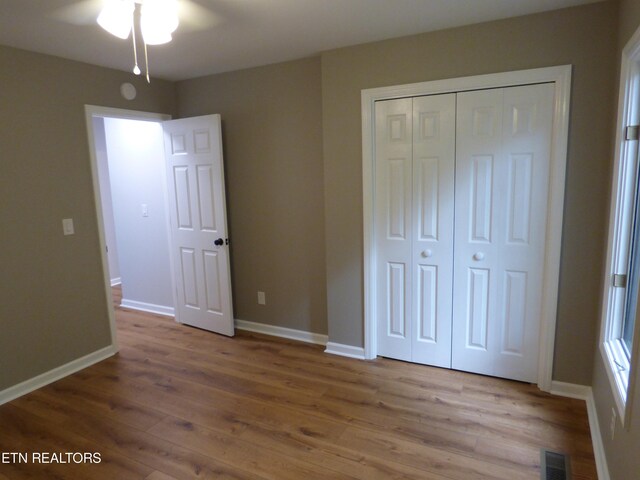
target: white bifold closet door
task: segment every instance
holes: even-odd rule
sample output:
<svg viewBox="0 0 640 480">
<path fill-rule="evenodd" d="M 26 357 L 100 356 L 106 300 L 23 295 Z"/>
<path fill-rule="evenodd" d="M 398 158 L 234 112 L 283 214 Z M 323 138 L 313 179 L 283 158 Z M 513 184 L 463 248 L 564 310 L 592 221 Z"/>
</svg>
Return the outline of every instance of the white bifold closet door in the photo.
<svg viewBox="0 0 640 480">
<path fill-rule="evenodd" d="M 452 368 L 536 383 L 537 373 L 548 194 L 550 149 L 554 87 L 550 84 L 458 93 L 457 128 L 455 235 L 455 265 L 454 270 Z"/>
<path fill-rule="evenodd" d="M 544 84 L 382 101 L 376 103 L 375 227 L 377 287 L 378 354 L 393 358 L 532 382 L 536 382 L 547 208 L 551 130 L 554 89 L 552 84 Z"/>
<path fill-rule="evenodd" d="M 376 102 L 376 192 L 375 196 L 378 294 L 377 298 L 379 354 L 399 359 L 446 367 L 451 364 L 451 333 L 453 262 L 455 119 L 455 94 L 447 94 Z"/>
</svg>

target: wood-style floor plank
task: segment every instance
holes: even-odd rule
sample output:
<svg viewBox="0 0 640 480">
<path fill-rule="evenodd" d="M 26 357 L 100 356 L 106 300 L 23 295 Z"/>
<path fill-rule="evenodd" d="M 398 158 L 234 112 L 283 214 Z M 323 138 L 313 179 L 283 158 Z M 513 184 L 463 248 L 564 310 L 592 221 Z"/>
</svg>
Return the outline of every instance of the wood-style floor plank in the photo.
<svg viewBox="0 0 640 480">
<path fill-rule="evenodd" d="M 172 477 L 161 472 L 155 471 L 147 477 L 146 476 L 145 480 L 178 480 L 174 477 Z"/>
<path fill-rule="evenodd" d="M 101 464 L 62 465 L 0 464 L 0 479 L 108 479 L 157 480 L 205 479 L 262 480 L 268 479 L 465 480 L 537 480 L 540 475 L 540 448 L 547 448 L 570 455 L 575 480 L 597 480 L 585 403 L 581 401 L 552 396 L 539 391 L 534 385 L 383 359 L 366 362 L 325 354 L 320 346 L 242 332 L 231 339 L 174 323 L 170 318 L 118 308 L 116 314 L 120 352 L 114 357 L 0 407 L 0 451 L 35 452 L 101 452 Z M 120 288 L 114 288 L 114 302 L 119 304 Z"/>
</svg>

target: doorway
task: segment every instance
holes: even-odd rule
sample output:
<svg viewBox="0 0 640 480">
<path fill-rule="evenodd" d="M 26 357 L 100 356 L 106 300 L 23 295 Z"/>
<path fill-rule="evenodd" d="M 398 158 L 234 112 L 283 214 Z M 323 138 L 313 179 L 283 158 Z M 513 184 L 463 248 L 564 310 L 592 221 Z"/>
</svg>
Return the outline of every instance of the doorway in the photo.
<svg viewBox="0 0 640 480">
<path fill-rule="evenodd" d="M 174 316 L 174 304 L 169 241 L 169 220 L 166 205 L 166 189 L 162 125 L 158 122 L 108 117 L 93 117 L 93 130 L 98 171 L 106 246 L 111 285 L 120 285 L 122 292 L 121 306 L 127 308 L 163 315 Z"/>
<path fill-rule="evenodd" d="M 98 117 L 103 119 L 105 135 L 116 139 L 110 150 L 122 156 L 122 166 L 115 160 L 113 165 L 124 169 L 120 185 L 113 181 L 107 183 L 114 188 L 114 219 L 120 215 L 130 222 L 124 224 L 124 230 L 138 230 L 127 247 L 126 257 L 136 265 L 137 273 L 148 277 L 137 285 L 137 294 L 163 295 L 163 305 L 128 299 L 122 306 L 165 314 L 174 313 L 178 322 L 230 336 L 234 334 L 225 195 L 221 126 L 219 114 L 174 120 L 165 115 L 90 106 L 85 106 L 86 118 L 100 243 L 112 337 L 115 342 L 115 314 L 111 299 L 111 283 L 105 217 L 101 192 L 97 146 L 94 123 Z M 119 261 L 120 275 L 124 284 L 123 297 L 127 298 L 134 289 L 129 288 L 123 262 Z M 123 260 L 123 245 L 121 232 L 116 232 L 117 256 Z M 127 197 L 123 205 L 117 206 L 121 196 Z M 165 307 L 172 299 L 173 307 Z M 164 290 L 158 286 L 164 281 Z"/>
<path fill-rule="evenodd" d="M 538 353 L 537 384 L 543 390 L 550 391 L 553 359 L 560 251 L 568 129 L 571 66 L 563 66 L 461 78 L 366 90 L 362 92 L 363 154 L 364 271 L 365 335 L 365 358 L 375 358 L 378 354 L 378 298 L 376 291 L 379 273 L 376 268 L 379 251 L 375 241 L 376 223 L 376 181 L 375 162 L 377 147 L 375 140 L 375 106 L 378 101 L 412 97 L 444 94 L 548 83 L 553 84 L 553 127 L 551 137 L 545 233 L 545 250 L 542 262 L 542 288 L 540 304 L 540 332 L 537 339 Z"/>
<path fill-rule="evenodd" d="M 90 154 L 94 194 L 97 214 L 99 238 L 104 275 L 105 291 L 109 314 L 111 335 L 113 344 L 117 346 L 114 305 L 112 299 L 112 286 L 121 285 L 122 281 L 122 273 L 119 267 L 124 259 L 120 258 L 115 228 L 113 197 L 108 159 L 105 120 L 112 122 L 117 134 L 119 120 L 138 122 L 147 122 L 159 126 L 162 121 L 171 119 L 170 115 L 87 105 L 85 109 L 86 123 Z M 150 302 L 143 302 L 137 303 L 129 307 L 149 310 Z M 173 314 L 173 310 L 167 310 L 160 312 L 156 309 L 155 313 Z M 168 279 L 172 292 L 172 274 Z M 164 179 L 160 187 L 166 190 Z M 166 213 L 162 221 L 167 221 Z M 126 228 L 122 233 L 127 236 Z M 162 148 L 160 143 L 156 148 Z M 126 257 L 130 252 L 124 252 Z M 135 274 L 132 281 L 136 281 Z"/>
</svg>

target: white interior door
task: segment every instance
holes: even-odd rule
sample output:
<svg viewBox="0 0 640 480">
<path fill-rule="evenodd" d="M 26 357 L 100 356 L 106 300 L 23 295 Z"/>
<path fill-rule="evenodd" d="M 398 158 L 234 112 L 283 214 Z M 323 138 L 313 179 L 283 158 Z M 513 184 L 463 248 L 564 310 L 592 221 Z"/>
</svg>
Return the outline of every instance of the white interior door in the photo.
<svg viewBox="0 0 640 480">
<path fill-rule="evenodd" d="M 455 93 L 378 102 L 376 106 L 376 222 L 378 297 L 378 350 L 381 355 L 416 362 L 446 367 L 451 365 L 451 295 L 453 268 L 453 217 L 455 134 Z"/>
<path fill-rule="evenodd" d="M 412 313 L 414 328 L 412 336 L 412 361 L 443 367 L 451 367 L 451 317 L 452 313 L 451 292 L 453 279 L 455 134 L 455 94 L 429 96 L 413 98 L 413 184 L 412 223 L 414 227 L 412 234 Z"/>
<path fill-rule="evenodd" d="M 455 236 L 455 262 L 453 296 L 453 323 L 452 368 L 536 383 L 537 379 L 542 286 L 545 245 L 552 119 L 554 88 L 551 84 L 538 85 L 459 93 L 457 105 L 457 130 Z"/>
<path fill-rule="evenodd" d="M 377 274 L 378 350 L 380 355 L 408 361 L 412 361 L 412 304 L 411 279 L 413 224 L 412 205 L 413 121 L 412 98 L 376 102 L 376 158 L 375 173 L 376 183 L 375 210 L 376 214 L 375 233 L 377 248 L 377 259 L 376 264 Z"/>
<path fill-rule="evenodd" d="M 229 259 L 221 133 L 221 122 L 219 114 L 163 122 L 166 155 L 172 255 L 176 289 L 176 318 L 179 322 L 230 336 L 234 334 Z"/>
</svg>

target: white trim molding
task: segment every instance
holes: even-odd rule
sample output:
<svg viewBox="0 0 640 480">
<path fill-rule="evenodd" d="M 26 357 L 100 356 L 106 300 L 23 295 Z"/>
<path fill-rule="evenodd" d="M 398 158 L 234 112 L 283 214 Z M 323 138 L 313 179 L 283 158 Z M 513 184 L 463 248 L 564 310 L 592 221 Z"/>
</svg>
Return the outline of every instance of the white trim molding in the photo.
<svg viewBox="0 0 640 480">
<path fill-rule="evenodd" d="M 30 379 L 8 388 L 0 392 L 0 405 L 4 404 L 15 399 L 79 371 L 112 356 L 117 353 L 117 349 L 114 345 L 110 345 L 101 349 L 46 372 Z"/>
<path fill-rule="evenodd" d="M 639 142 L 635 140 L 626 140 L 625 129 L 629 126 L 637 126 L 640 122 L 640 110 L 637 105 L 640 100 L 640 27 L 627 43 L 622 53 L 616 131 L 614 165 L 612 180 L 607 251 L 603 285 L 600 338 L 600 352 L 621 423 L 626 429 L 630 428 L 631 407 L 640 365 L 640 323 L 636 318 L 631 351 L 626 353 L 622 346 L 621 335 L 627 300 L 627 288 L 614 287 L 612 280 L 614 274 L 629 274 L 629 269 L 637 186 L 638 170 L 640 166 L 638 162 Z"/>
<path fill-rule="evenodd" d="M 591 387 L 589 386 L 568 383 L 556 381 L 552 381 L 550 393 L 554 395 L 583 400 L 587 401 L 587 399 L 591 393 Z"/>
<path fill-rule="evenodd" d="M 104 282 L 104 291 L 110 325 L 111 343 L 117 351 L 117 339 L 115 319 L 115 312 L 112 299 L 111 286 L 108 263 L 105 231 L 103 222 L 102 203 L 98 170 L 93 122 L 93 117 L 106 117 L 153 121 L 160 121 L 172 119 L 170 115 L 121 109 L 101 106 L 85 105 L 85 121 L 87 132 L 92 179 L 99 240 Z"/>
<path fill-rule="evenodd" d="M 550 393 L 561 396 L 583 400 L 586 402 L 588 417 L 597 472 L 599 480 L 610 480 L 610 476 L 603 443 L 593 392 L 590 386 L 579 385 L 555 381 L 552 381 Z"/>
<path fill-rule="evenodd" d="M 159 305 L 143 302 L 131 300 L 123 298 L 120 305 L 121 307 L 134 310 L 142 311 L 159 315 L 175 317 L 175 311 L 174 307 Z"/>
<path fill-rule="evenodd" d="M 120 285 L 121 283 L 121 277 L 115 277 L 117 278 L 112 278 L 110 282 L 112 287 L 115 286 Z"/>
<path fill-rule="evenodd" d="M 546 244 L 544 264 L 541 322 L 539 340 L 538 385 L 541 390 L 548 392 L 551 388 L 556 324 L 561 242 L 569 125 L 571 77 L 572 65 L 552 67 L 458 78 L 363 90 L 361 94 L 362 120 L 363 179 L 364 299 L 364 355 L 368 360 L 377 357 L 376 300 L 375 290 L 376 280 L 375 268 L 376 252 L 374 237 L 374 179 L 375 141 L 374 129 L 375 101 L 388 99 L 459 92 L 480 89 L 497 88 L 542 83 L 554 83 L 555 95 L 549 181 L 549 192 L 547 212 Z"/>
<path fill-rule="evenodd" d="M 235 319 L 235 328 L 242 330 L 283 338 L 319 345 L 326 346 L 325 353 L 361 360 L 365 359 L 364 348 L 330 342 L 327 335 L 310 332 L 283 327 L 248 321 L 239 319 Z"/>
<path fill-rule="evenodd" d="M 365 351 L 363 347 L 359 347 L 331 342 L 328 342 L 325 351 L 325 353 L 337 355 L 345 357 L 363 360 L 365 359 Z"/>
<path fill-rule="evenodd" d="M 326 345 L 328 340 L 327 335 L 310 332 L 272 325 L 248 321 L 239 319 L 235 319 L 235 327 L 240 330 L 250 331 L 267 335 L 295 340 L 307 343 L 322 345 Z"/>
</svg>

